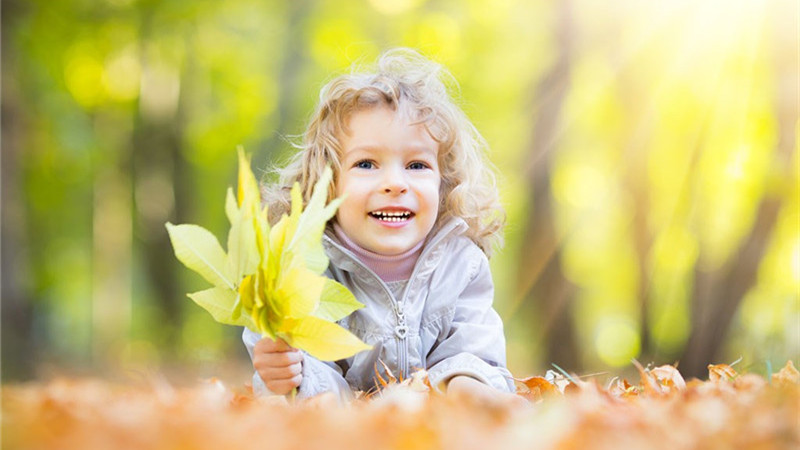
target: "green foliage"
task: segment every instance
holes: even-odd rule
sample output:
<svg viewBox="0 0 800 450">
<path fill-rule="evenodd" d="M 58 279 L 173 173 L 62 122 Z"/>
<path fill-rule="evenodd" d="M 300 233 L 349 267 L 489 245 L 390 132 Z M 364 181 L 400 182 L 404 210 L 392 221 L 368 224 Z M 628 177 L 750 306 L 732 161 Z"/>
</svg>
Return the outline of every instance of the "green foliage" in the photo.
<svg viewBox="0 0 800 450">
<path fill-rule="evenodd" d="M 738 252 L 751 234 L 765 204 L 780 205 L 776 224 L 755 233 L 765 241 L 752 285 L 737 308 L 725 347 L 731 359 L 785 359 L 796 355 L 800 298 L 797 115 L 790 80 L 797 80 L 795 28 L 787 2 L 625 2 L 617 9 L 596 2 L 460 1 L 281 2 L 235 1 L 39 1 L 3 3 L 3 236 L 4 256 L 4 368 L 22 367 L 28 361 L 108 365 L 118 364 L 117 348 L 148 349 L 136 363 L 149 364 L 151 355 L 186 354 L 185 335 L 226 336 L 211 360 L 242 354 L 238 337 L 192 315 L 179 293 L 197 290 L 192 299 L 210 308 L 218 294 L 204 291 L 204 282 L 236 285 L 261 257 L 241 250 L 254 240 L 254 228 L 245 224 L 236 193 L 229 191 L 223 215 L 218 187 L 230 184 L 236 170 L 232 151 L 238 144 L 257 149 L 255 167 L 281 165 L 293 150 L 284 137 L 300 134 L 322 83 L 355 63 L 369 63 L 385 47 L 413 45 L 450 68 L 460 85 L 460 103 L 490 144 L 490 156 L 501 172 L 500 187 L 509 216 L 505 248 L 492 259 L 499 310 L 507 324 L 511 368 L 523 373 L 548 364 L 539 334 L 546 314 L 530 308 L 525 290 L 543 275 L 538 269 L 560 251 L 562 272 L 575 290 L 572 319 L 586 366 L 604 366 L 643 352 L 663 362 L 674 362 L 686 345 L 704 299 L 694 290 L 698 276 L 715 277 L 742 260 Z M 552 209 L 533 220 L 551 222 L 557 235 L 553 251 L 531 254 L 523 245 L 532 199 L 532 179 L 549 179 Z M 163 223 L 203 223 L 212 235 L 199 238 L 205 253 L 183 255 L 201 270 L 203 280 L 174 265 Z M 338 286 L 326 283 L 316 315 L 332 321 L 349 309 L 347 301 L 336 301 Z M 562 120 L 540 149 L 531 144 L 543 135 L 537 124 L 556 117 Z M 221 263 L 219 237 L 226 229 L 227 260 Z M 560 85 L 566 90 L 559 106 L 547 109 Z M 231 307 L 213 311 L 215 320 L 234 316 Z M 559 79 L 549 76 L 563 57 L 567 60 Z"/>
</svg>

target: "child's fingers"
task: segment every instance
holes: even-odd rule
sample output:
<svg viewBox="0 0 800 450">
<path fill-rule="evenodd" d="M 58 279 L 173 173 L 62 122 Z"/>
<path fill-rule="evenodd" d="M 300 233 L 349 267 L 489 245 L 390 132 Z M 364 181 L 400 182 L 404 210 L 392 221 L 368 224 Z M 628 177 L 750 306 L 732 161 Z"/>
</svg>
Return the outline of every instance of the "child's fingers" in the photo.
<svg viewBox="0 0 800 450">
<path fill-rule="evenodd" d="M 296 350 L 288 345 L 283 339 L 279 338 L 277 340 L 273 340 L 268 337 L 264 337 L 255 344 L 254 351 L 259 352 L 284 352 L 291 351 Z"/>
<path fill-rule="evenodd" d="M 259 375 L 265 380 L 271 380 L 276 381 L 285 380 L 289 380 L 301 374 L 302 372 L 302 363 L 297 363 L 289 366 L 281 367 L 264 367 L 259 370 Z"/>
<path fill-rule="evenodd" d="M 293 389 L 299 387 L 302 380 L 302 375 L 298 375 L 288 380 L 275 380 L 265 381 L 266 387 L 273 393 L 281 395 L 285 395 L 289 393 Z"/>
<path fill-rule="evenodd" d="M 268 368 L 284 368 L 301 362 L 303 358 L 302 354 L 298 351 L 290 351 L 286 352 L 258 352 L 254 353 L 254 358 L 253 363 L 255 368 L 260 371 L 260 370 Z"/>
</svg>

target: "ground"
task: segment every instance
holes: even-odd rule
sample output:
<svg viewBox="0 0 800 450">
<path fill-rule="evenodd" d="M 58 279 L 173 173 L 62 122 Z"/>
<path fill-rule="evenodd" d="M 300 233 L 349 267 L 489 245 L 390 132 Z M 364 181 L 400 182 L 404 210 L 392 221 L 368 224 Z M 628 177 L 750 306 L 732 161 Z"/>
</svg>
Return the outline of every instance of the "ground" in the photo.
<svg viewBox="0 0 800 450">
<path fill-rule="evenodd" d="M 247 386 L 229 388 L 218 380 L 208 380 L 191 387 L 177 388 L 164 381 L 134 385 L 114 383 L 93 379 L 59 379 L 46 383 L 31 383 L 3 386 L 2 448 L 196 448 L 200 449 L 237 448 L 302 449 L 366 448 L 504 448 L 654 448 L 800 448 L 800 375 L 790 361 L 781 371 L 767 378 L 752 374 L 740 374 L 727 365 L 709 366 L 709 380 L 684 380 L 673 366 L 639 367 L 640 380 L 635 384 L 616 377 L 605 383 L 554 374 L 518 380 L 518 394 L 525 402 L 448 397 L 431 391 L 423 373 L 410 380 L 383 380 L 383 391 L 342 404 L 331 394 L 294 402 L 281 397 L 255 397 Z"/>
</svg>

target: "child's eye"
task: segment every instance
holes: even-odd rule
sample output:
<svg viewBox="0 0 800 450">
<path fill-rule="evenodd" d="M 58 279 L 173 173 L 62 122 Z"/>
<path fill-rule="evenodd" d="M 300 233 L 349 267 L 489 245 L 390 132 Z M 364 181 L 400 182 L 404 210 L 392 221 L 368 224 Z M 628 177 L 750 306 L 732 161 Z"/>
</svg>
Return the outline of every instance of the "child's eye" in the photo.
<svg viewBox="0 0 800 450">
<path fill-rule="evenodd" d="M 356 168 L 365 169 L 369 169 L 373 168 L 373 164 L 371 161 L 365 160 L 361 160 L 363 161 L 359 161 L 353 166 Z"/>
<path fill-rule="evenodd" d="M 413 162 L 408 165 L 408 168 L 412 170 L 423 170 L 429 168 L 428 164 L 427 164 L 423 162 L 415 161 L 417 162 Z"/>
</svg>

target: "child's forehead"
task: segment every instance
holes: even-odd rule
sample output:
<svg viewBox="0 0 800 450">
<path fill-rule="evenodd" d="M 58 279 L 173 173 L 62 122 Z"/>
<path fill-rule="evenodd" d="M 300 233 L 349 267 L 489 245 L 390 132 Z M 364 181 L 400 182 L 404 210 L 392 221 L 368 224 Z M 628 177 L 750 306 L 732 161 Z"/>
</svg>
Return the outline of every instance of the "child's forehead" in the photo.
<svg viewBox="0 0 800 450">
<path fill-rule="evenodd" d="M 438 141 L 432 132 L 429 126 L 429 120 L 423 115 L 422 111 L 411 106 L 401 107 L 398 108 L 388 104 L 382 104 L 359 108 L 350 112 L 341 122 L 342 126 L 337 134 L 340 140 L 346 140 L 354 136 L 354 121 L 357 121 L 359 125 L 368 124 L 371 126 L 378 127 L 384 125 L 396 124 L 407 125 L 411 127 L 420 127 L 429 135 L 433 138 Z"/>
<path fill-rule="evenodd" d="M 438 151 L 439 144 L 428 128 L 426 122 L 417 120 L 389 107 L 380 107 L 361 110 L 353 113 L 350 117 L 345 128 L 339 138 L 340 143 L 348 147 L 364 145 L 369 146 L 374 141 L 380 142 L 388 137 L 402 136 L 403 140 L 418 141 L 427 147 L 431 147 Z"/>
<path fill-rule="evenodd" d="M 349 129 L 354 117 L 375 116 L 385 116 L 390 117 L 394 120 L 403 120 L 409 122 L 415 121 L 420 115 L 414 107 L 407 105 L 407 102 L 404 102 L 399 105 L 382 102 L 377 104 L 359 105 L 351 111 L 347 112 L 343 118 L 343 122 Z"/>
</svg>

